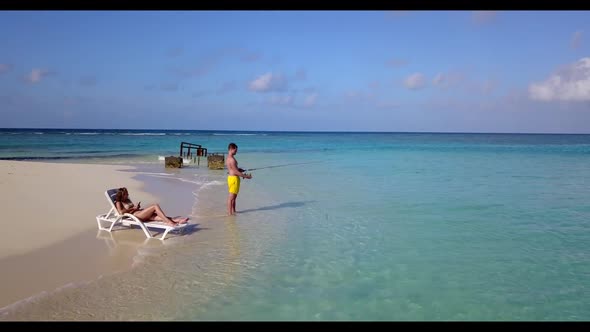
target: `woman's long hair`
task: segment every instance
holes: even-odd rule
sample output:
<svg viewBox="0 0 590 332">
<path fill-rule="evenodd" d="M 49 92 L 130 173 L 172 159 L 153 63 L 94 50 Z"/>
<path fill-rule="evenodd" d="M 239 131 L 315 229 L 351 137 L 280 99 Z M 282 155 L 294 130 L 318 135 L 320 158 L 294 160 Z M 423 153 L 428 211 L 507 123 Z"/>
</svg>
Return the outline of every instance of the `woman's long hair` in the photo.
<svg viewBox="0 0 590 332">
<path fill-rule="evenodd" d="M 126 194 L 128 195 L 128 193 L 127 188 L 123 187 L 121 188 L 119 188 L 116 194 L 115 198 L 115 202 L 121 202 L 121 203 L 129 201 L 129 200 L 128 196 L 127 199 L 124 201 L 123 202 L 123 198 Z"/>
</svg>

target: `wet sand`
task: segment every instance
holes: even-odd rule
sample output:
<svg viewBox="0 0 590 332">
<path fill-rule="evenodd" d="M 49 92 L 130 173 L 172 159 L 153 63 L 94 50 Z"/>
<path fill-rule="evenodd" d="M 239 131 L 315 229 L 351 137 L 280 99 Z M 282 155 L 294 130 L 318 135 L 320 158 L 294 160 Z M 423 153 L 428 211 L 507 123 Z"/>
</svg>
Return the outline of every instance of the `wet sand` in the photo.
<svg viewBox="0 0 590 332">
<path fill-rule="evenodd" d="M 0 200 L 2 204 L 3 217 L 1 221 L 4 236 L 0 244 L 0 308 L 45 291 L 50 291 L 67 284 L 90 280 L 131 267 L 135 248 L 131 246 L 125 250 L 111 251 L 105 241 L 97 241 L 96 215 L 107 212 L 110 207 L 104 196 L 105 189 L 126 186 L 133 193 L 136 200 L 149 201 L 155 200 L 154 196 L 142 191 L 143 183 L 132 178 L 136 175 L 129 166 L 121 166 L 10 161 L 0 161 Z M 123 236 L 135 237 L 136 233 Z"/>
</svg>

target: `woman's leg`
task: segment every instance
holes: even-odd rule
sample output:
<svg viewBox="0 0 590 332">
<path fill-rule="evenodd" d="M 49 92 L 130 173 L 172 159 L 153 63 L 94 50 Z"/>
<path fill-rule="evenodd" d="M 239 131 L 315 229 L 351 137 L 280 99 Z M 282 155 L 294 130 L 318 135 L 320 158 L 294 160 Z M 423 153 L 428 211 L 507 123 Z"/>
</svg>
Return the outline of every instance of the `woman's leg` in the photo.
<svg viewBox="0 0 590 332">
<path fill-rule="evenodd" d="M 159 205 L 160 204 L 154 204 L 140 211 L 135 212 L 134 215 L 143 221 L 153 220 L 152 217 L 154 213 L 163 221 L 167 224 L 171 225 L 175 225 L 175 223 L 164 214 Z"/>
<path fill-rule="evenodd" d="M 188 222 L 189 218 L 187 217 L 183 217 L 177 216 L 179 217 L 174 217 L 166 216 L 174 222 L 181 224 L 184 223 Z M 152 215 L 151 219 L 150 220 L 156 221 L 160 221 L 163 219 L 156 215 Z"/>
<path fill-rule="evenodd" d="M 177 217 L 171 218 L 173 221 L 178 223 L 181 224 L 187 223 L 189 219 L 188 217 L 179 217 L 181 216 Z"/>
</svg>

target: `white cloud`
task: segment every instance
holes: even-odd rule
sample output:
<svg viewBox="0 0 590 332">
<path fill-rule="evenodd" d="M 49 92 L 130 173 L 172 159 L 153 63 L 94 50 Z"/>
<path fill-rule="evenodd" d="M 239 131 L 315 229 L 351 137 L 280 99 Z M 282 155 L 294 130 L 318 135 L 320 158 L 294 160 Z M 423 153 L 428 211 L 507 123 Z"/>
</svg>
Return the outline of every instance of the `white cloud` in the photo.
<svg viewBox="0 0 590 332">
<path fill-rule="evenodd" d="M 529 86 L 529 97 L 534 100 L 547 101 L 561 100 L 564 101 L 590 101 L 590 57 L 586 57 L 581 59 L 574 63 L 566 66 L 556 72 L 543 82 L 533 83 Z"/>
<path fill-rule="evenodd" d="M 472 14 L 472 21 L 478 24 L 484 24 L 489 23 L 495 20 L 497 13 L 496 11 L 473 11 Z"/>
<path fill-rule="evenodd" d="M 304 106 L 307 107 L 312 107 L 316 102 L 318 97 L 318 93 L 312 93 L 305 98 L 304 102 Z"/>
<path fill-rule="evenodd" d="M 279 74 L 274 74 L 270 72 L 260 76 L 254 80 L 249 83 L 249 89 L 252 91 L 259 92 L 280 91 L 284 91 L 287 86 L 287 81 L 285 77 Z"/>
<path fill-rule="evenodd" d="M 47 76 L 51 74 L 51 72 L 45 69 L 32 69 L 30 74 L 29 74 L 25 76 L 25 80 L 30 83 L 33 84 L 40 82 L 42 78 Z"/>
<path fill-rule="evenodd" d="M 425 84 L 425 80 L 424 76 L 420 73 L 414 73 L 406 78 L 404 82 L 404 85 L 409 89 L 417 89 L 422 88 Z"/>
<path fill-rule="evenodd" d="M 4 64 L 0 63 L 0 74 L 4 73 L 11 69 L 11 65 L 7 64 Z"/>
<path fill-rule="evenodd" d="M 572 36 L 571 45 L 572 50 L 573 49 L 578 49 L 582 43 L 583 31 L 579 30 L 575 32 L 574 33 Z"/>
</svg>

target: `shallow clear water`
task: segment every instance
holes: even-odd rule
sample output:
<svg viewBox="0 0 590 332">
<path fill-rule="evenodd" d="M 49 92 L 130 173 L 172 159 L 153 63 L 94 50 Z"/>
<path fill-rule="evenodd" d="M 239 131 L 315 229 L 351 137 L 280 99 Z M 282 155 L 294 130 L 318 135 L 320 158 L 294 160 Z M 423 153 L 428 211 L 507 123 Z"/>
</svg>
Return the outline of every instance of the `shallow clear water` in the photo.
<svg viewBox="0 0 590 332">
<path fill-rule="evenodd" d="M 590 135 L 428 134 L 362 133 L 263 133 L 191 132 L 180 139 L 163 130 L 161 136 L 127 135 L 115 131 L 93 135 L 70 147 L 59 133 L 46 134 L 42 141 L 34 133 L 0 134 L 0 152 L 3 158 L 20 158 L 24 155 L 47 157 L 39 142 L 55 147 L 59 154 L 80 156 L 86 149 L 105 152 L 102 161 L 130 162 L 117 154 L 129 154 L 154 165 L 144 166 L 146 174 L 163 168 L 154 161 L 162 153 L 174 154 L 181 140 L 205 145 L 211 150 L 224 151 L 230 140 L 239 144 L 238 160 L 243 168 L 289 165 L 255 170 L 253 180 L 243 181 L 238 201 L 239 215 L 232 219 L 218 217 L 225 212 L 225 176 L 222 171 L 190 168 L 168 175 L 194 187 L 194 212 L 210 230 L 199 231 L 168 246 L 177 254 L 216 248 L 204 255 L 177 255 L 182 261 L 158 260 L 169 272 L 157 272 L 187 283 L 181 294 L 167 299 L 176 308 L 166 319 L 191 320 L 588 320 L 590 316 L 590 255 L 588 249 L 590 236 Z M 16 144 L 13 138 L 19 135 L 27 138 Z M 174 192 L 164 203 L 173 204 Z"/>
</svg>

